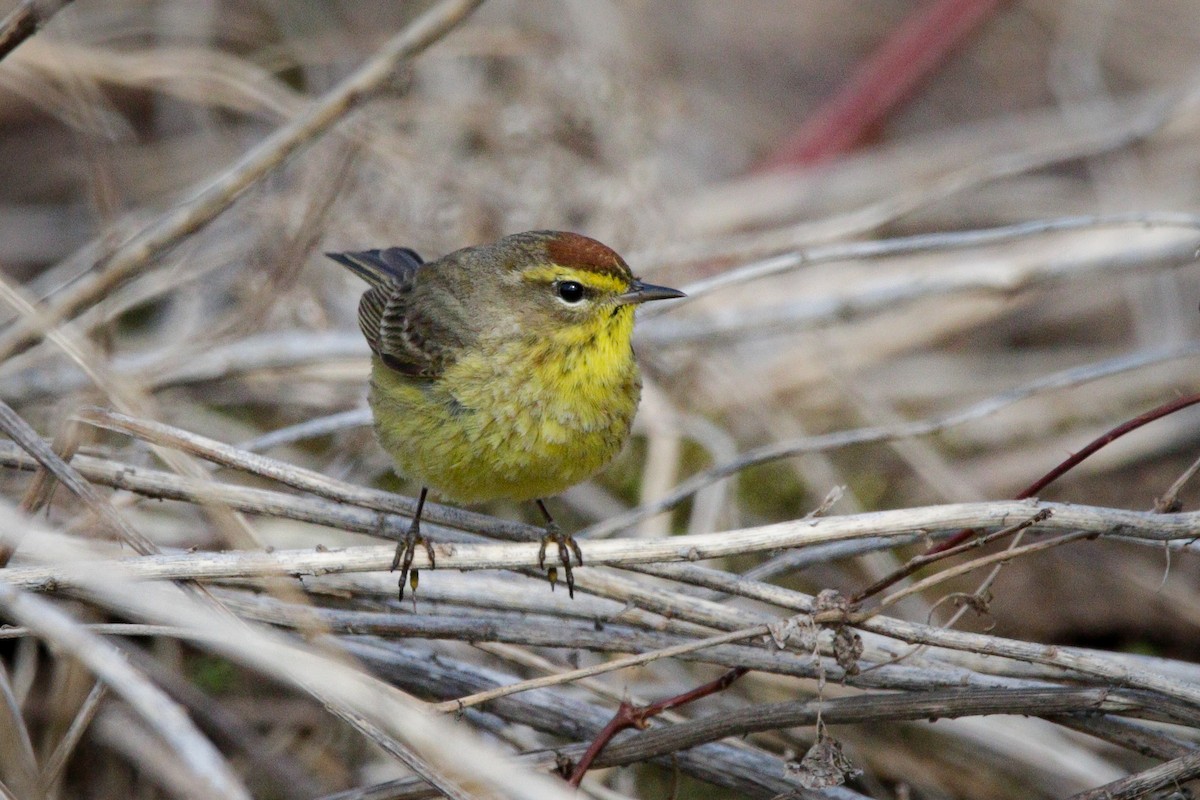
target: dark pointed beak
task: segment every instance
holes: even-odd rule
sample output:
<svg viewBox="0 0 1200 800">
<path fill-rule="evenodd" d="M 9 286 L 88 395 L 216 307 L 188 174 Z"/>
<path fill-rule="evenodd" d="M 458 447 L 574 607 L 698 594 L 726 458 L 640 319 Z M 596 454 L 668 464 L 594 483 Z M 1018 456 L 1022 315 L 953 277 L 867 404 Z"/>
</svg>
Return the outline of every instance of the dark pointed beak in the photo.
<svg viewBox="0 0 1200 800">
<path fill-rule="evenodd" d="M 672 288 L 644 283 L 639 280 L 635 280 L 628 291 L 617 296 L 616 301 L 618 305 L 639 304 L 650 301 L 686 297 L 684 292 Z"/>
</svg>

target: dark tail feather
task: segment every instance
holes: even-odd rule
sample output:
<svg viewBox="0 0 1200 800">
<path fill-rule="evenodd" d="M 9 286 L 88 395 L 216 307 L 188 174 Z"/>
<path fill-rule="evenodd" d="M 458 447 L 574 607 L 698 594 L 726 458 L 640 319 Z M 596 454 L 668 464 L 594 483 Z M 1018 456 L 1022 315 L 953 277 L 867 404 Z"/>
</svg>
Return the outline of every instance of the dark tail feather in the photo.
<svg viewBox="0 0 1200 800">
<path fill-rule="evenodd" d="M 373 286 L 380 287 L 396 282 L 405 283 L 411 281 L 413 274 L 424 262 L 415 251 L 408 248 L 393 247 L 382 250 L 377 249 L 364 251 L 326 252 L 327 256 L 346 267 Z"/>
</svg>

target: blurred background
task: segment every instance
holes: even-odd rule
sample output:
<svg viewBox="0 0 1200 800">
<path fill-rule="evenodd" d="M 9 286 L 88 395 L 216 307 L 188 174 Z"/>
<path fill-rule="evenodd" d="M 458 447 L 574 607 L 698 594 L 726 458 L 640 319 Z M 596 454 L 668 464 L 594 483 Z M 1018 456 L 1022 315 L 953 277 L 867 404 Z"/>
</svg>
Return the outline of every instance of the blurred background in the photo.
<svg viewBox="0 0 1200 800">
<path fill-rule="evenodd" d="M 565 528 L 576 529 L 662 495 L 689 475 L 758 447 L 823 433 L 938 418 L 1072 369 L 1080 374 L 931 436 L 829 449 L 754 466 L 638 529 L 645 535 L 730 529 L 802 517 L 839 485 L 847 488 L 832 513 L 1009 497 L 1107 429 L 1200 386 L 1195 367 L 1200 291 L 1197 224 L 1162 221 L 1200 208 L 1200 1 L 1031 0 L 989 3 L 720 0 L 492 0 L 221 212 L 74 315 L 71 329 L 89 342 L 104 371 L 143 396 L 148 416 L 229 443 L 364 405 L 368 359 L 354 320 L 361 284 L 322 256 L 323 251 L 405 245 L 428 258 L 528 228 L 574 229 L 614 246 L 643 278 L 693 291 L 695 299 L 642 317 L 636 345 L 648 383 L 635 439 L 612 469 L 558 502 Z M 0 64 L 0 265 L 6 284 L 49 303 L 145 224 L 178 207 L 345 77 L 431 2 L 76 0 Z M 1131 544 L 1087 541 L 1012 563 L 997 578 L 988 614 L 965 616 L 959 626 L 1022 639 L 1197 660 L 1198 559 Z M 973 753 L 971 731 L 914 725 L 837 731 L 866 775 L 851 785 L 870 798 L 1065 797 L 1144 763 L 1105 749 L 1040 765 L 1032 752 Z M 1200 418 L 1187 410 L 1133 433 L 1042 493 L 1044 498 L 1147 511 L 1197 456 Z M 313 795 L 368 784 L 378 757 L 353 748 L 309 706 L 287 719 L 255 719 L 248 680 L 190 655 L 206 686 L 306 765 Z M 62 350 L 43 342 L 11 352 L 0 365 L 0 396 L 49 438 L 79 406 L 112 402 Z M 365 426 L 270 449 L 271 456 L 362 484 L 408 493 Z M 196 507 L 128 500 L 124 510 L 165 547 L 219 546 Z M 903 560 L 904 552 L 815 563 L 778 579 L 805 591 L 859 589 Z M 1072 230 L 1019 230 L 1001 241 L 970 243 L 949 234 L 1063 218 L 1143 213 L 1145 224 L 1074 224 Z M 255 519 L 263 539 L 280 548 L 374 540 L 283 520 Z M 667 791 L 662 767 L 608 774 L 609 790 L 646 798 Z M 87 446 L 132 462 L 150 457 L 136 441 L 104 435 Z M 149 798 L 161 791 L 97 760 L 90 769 Z M 897 611 L 921 622 L 949 588 L 942 587 Z M 0 491 L 16 501 L 29 474 L 7 470 Z M 747 796 L 697 783 L 679 796 Z M 797 729 L 771 744 L 781 751 L 812 736 Z M 47 516 L 65 524 L 77 511 L 64 499 Z M 484 511 L 519 519 L 528 509 L 498 506 Z M 1182 507 L 1195 508 L 1197 488 L 1183 486 Z M 881 94 L 874 116 L 851 112 Z M 764 276 L 719 282 L 752 266 Z M 12 304 L 0 308 L 0 325 L 14 325 Z M 936 7 L 970 16 L 933 20 Z"/>
</svg>

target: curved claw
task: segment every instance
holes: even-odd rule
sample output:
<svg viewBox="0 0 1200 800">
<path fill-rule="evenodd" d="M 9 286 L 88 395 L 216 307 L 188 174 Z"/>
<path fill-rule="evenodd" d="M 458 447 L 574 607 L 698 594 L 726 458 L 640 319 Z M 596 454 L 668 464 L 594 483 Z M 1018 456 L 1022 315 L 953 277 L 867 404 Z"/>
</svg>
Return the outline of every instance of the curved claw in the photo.
<svg viewBox="0 0 1200 800">
<path fill-rule="evenodd" d="M 577 565 L 583 566 L 583 559 L 581 551 L 577 543 L 571 535 L 562 533 L 555 523 L 551 522 L 546 527 L 546 532 L 542 538 L 538 558 L 539 569 L 546 569 L 548 579 L 553 589 L 557 581 L 557 566 L 552 566 L 547 569 L 545 565 L 547 547 L 551 541 L 556 544 L 560 563 L 564 569 L 570 598 L 574 598 L 574 580 L 571 559 L 573 553 Z"/>
<path fill-rule="evenodd" d="M 408 582 L 415 596 L 419 581 L 419 570 L 411 568 L 416 548 L 419 544 L 424 547 L 430 563 L 430 569 L 435 567 L 435 557 L 431 542 L 420 534 L 418 522 L 414 520 L 404 537 L 399 542 L 390 568 L 393 572 L 400 566 L 401 572 L 398 584 L 398 597 L 402 602 L 404 595 L 406 582 Z"/>
</svg>

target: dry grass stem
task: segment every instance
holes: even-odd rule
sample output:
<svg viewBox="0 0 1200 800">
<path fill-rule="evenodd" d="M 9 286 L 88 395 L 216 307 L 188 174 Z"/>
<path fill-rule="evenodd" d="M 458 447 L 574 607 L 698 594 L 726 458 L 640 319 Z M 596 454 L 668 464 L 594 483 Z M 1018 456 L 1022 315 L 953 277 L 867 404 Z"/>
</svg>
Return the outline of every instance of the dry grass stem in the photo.
<svg viewBox="0 0 1200 800">
<path fill-rule="evenodd" d="M 438 40 L 481 4 L 482 0 L 443 0 L 377 51 L 363 66 L 297 118 L 251 150 L 225 173 L 197 190 L 193 200 L 156 220 L 104 259 L 103 268 L 88 274 L 47 309 L 46 316 L 52 323 L 62 320 L 94 302 L 149 264 L 154 257 L 211 221 L 240 195 L 299 148 L 321 134 L 392 76 L 396 67 Z M 0 359 L 12 354 L 30 341 L 31 331 L 19 322 L 0 336 Z"/>
<path fill-rule="evenodd" d="M 1098 436 L 1199 393 L 1200 303 L 1200 0 L 1086 4 L 939 0 L 941 11 L 988 5 L 990 16 L 917 86 L 906 62 L 881 87 L 916 86 L 864 142 L 818 167 L 765 168 L 819 107 L 863 101 L 841 79 L 881 52 L 912 52 L 923 11 L 900 4 L 682 4 L 451 0 L 416 3 L 74 3 L 13 1 L 0 28 L 0 635 L 0 797 L 557 798 L 601 731 L 632 723 L 604 747 L 581 787 L 596 798 L 692 797 L 825 800 L 1049 800 L 1200 793 L 1200 612 L 1200 407 L 1164 416 L 1092 452 Z M 640 310 L 634 345 L 645 387 L 629 446 L 605 471 L 547 503 L 584 552 L 572 600 L 537 568 L 541 516 L 517 502 L 455 508 L 432 494 L 421 518 L 437 567 L 418 548 L 419 592 L 398 602 L 393 543 L 408 531 L 420 487 L 398 476 L 374 439 L 367 397 L 371 352 L 354 322 L 362 285 L 321 253 L 405 245 L 430 260 L 463 246 L 530 229 L 576 230 L 613 246 L 645 280 L 687 290 L 687 300 Z M 1027 500 L 1007 500 L 1075 453 L 1088 457 Z M 967 527 L 979 537 L 946 553 L 929 550 Z"/>
</svg>

